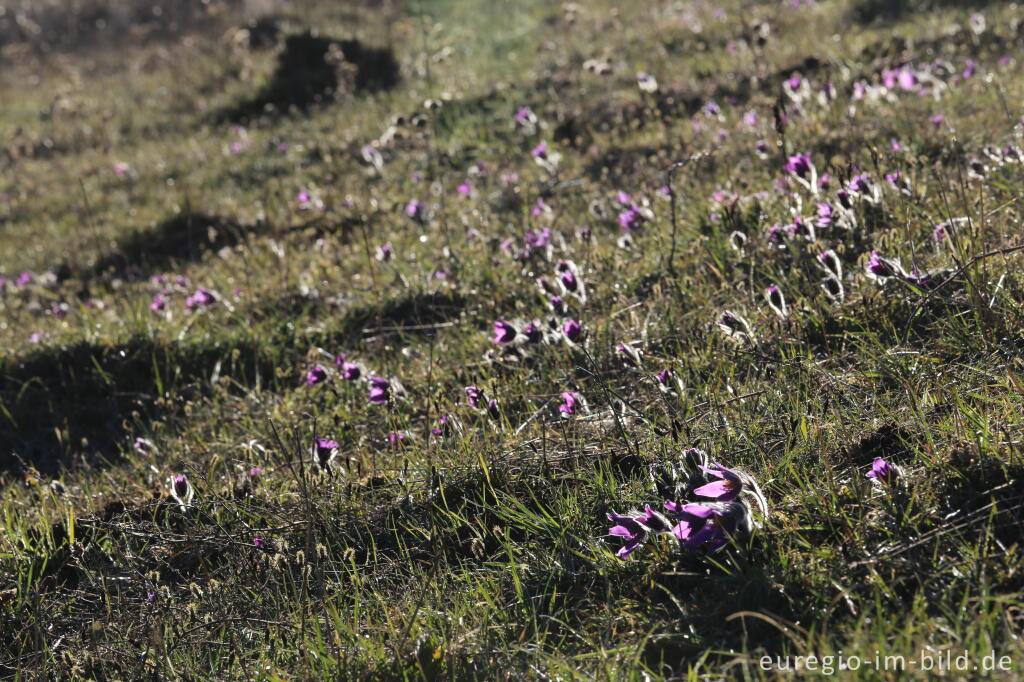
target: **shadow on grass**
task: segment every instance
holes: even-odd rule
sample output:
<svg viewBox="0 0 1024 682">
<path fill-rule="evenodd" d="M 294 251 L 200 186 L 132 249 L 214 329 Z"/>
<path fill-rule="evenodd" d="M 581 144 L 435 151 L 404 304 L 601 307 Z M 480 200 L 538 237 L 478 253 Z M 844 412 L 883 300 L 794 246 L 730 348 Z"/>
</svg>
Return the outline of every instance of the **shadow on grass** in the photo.
<svg viewBox="0 0 1024 682">
<path fill-rule="evenodd" d="M 169 217 L 151 229 L 140 229 L 121 239 L 113 250 L 102 256 L 93 267 L 93 273 L 99 275 L 112 271 L 122 274 L 131 268 L 146 274 L 164 269 L 176 261 L 199 261 L 205 254 L 238 244 L 251 235 L 265 232 L 266 226 L 262 224 L 246 226 L 231 219 L 201 212 L 185 211 Z"/>
<path fill-rule="evenodd" d="M 390 49 L 365 46 L 358 40 L 336 40 L 307 32 L 287 37 L 270 81 L 253 97 L 221 111 L 216 117 L 221 121 L 241 122 L 270 113 L 280 115 L 295 110 L 306 112 L 311 106 L 329 101 L 343 88 L 358 93 L 382 91 L 393 88 L 400 81 L 400 65 Z"/>
<path fill-rule="evenodd" d="M 17 471 L 23 463 L 51 475 L 64 467 L 86 462 L 93 464 L 116 459 L 136 423 L 174 413 L 177 407 L 208 392 L 215 372 L 245 385 L 272 381 L 274 364 L 253 341 L 232 340 L 222 344 L 196 346 L 160 343 L 136 336 L 125 343 L 113 345 L 82 343 L 62 348 L 45 348 L 19 360 L 9 360 L 0 367 L 0 473 Z"/>
<path fill-rule="evenodd" d="M 358 341 L 365 335 L 380 333 L 415 334 L 428 334 L 434 332 L 439 326 L 459 320 L 468 303 L 467 299 L 458 293 L 438 292 L 420 292 L 401 298 L 383 302 L 380 306 L 366 305 L 349 310 L 344 316 L 339 333 L 343 341 L 351 342 Z"/>
<path fill-rule="evenodd" d="M 910 14 L 946 9 L 981 9 L 998 2 L 991 0 L 861 0 L 852 6 L 850 13 L 851 18 L 861 24 L 869 24 L 881 21 L 892 21 L 901 19 Z"/>
</svg>

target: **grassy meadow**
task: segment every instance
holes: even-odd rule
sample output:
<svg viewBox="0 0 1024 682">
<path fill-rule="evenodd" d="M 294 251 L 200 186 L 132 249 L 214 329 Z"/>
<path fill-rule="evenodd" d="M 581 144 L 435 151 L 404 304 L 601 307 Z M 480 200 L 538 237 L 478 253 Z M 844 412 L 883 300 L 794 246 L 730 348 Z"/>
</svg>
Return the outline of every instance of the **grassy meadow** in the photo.
<svg viewBox="0 0 1024 682">
<path fill-rule="evenodd" d="M 0 679 L 507 680 L 932 679 L 949 660 L 947 679 L 1020 679 L 1024 668 L 1024 260 L 1024 6 L 947 0 L 656 0 L 652 2 L 431 0 L 154 3 L 139 0 L 7 1 L 0 14 Z"/>
</svg>

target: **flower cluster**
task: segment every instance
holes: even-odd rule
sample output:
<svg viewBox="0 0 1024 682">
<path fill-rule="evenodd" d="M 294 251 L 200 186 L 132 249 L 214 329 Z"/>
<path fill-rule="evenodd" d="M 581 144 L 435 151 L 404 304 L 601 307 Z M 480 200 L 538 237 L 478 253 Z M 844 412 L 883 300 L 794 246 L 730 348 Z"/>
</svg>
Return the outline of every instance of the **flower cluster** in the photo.
<svg viewBox="0 0 1024 682">
<path fill-rule="evenodd" d="M 686 450 L 680 460 L 679 464 L 668 467 L 674 499 L 668 499 L 664 504 L 665 512 L 660 512 L 645 504 L 644 511 L 625 514 L 610 513 L 606 516 L 613 525 L 609 530 L 610 535 L 624 539 L 625 543 L 616 553 L 619 558 L 625 559 L 652 537 L 660 535 L 672 536 L 685 549 L 709 554 L 719 551 L 738 535 L 749 532 L 757 525 L 747 499 L 754 500 L 762 517 L 767 516 L 767 503 L 754 479 L 742 471 L 727 468 L 717 463 L 704 464 L 708 459 L 700 450 Z M 677 501 L 688 492 L 690 496 L 703 499 L 686 502 Z"/>
</svg>

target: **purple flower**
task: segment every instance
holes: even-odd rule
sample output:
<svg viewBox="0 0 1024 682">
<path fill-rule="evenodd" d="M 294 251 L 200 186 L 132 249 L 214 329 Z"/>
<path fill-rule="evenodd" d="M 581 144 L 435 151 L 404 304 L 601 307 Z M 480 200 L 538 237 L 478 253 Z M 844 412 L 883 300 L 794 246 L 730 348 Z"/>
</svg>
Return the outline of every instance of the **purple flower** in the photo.
<svg viewBox="0 0 1024 682">
<path fill-rule="evenodd" d="M 817 255 L 816 260 L 827 272 L 837 277 L 841 277 L 842 269 L 841 263 L 838 258 L 834 250 L 829 249 Z"/>
<path fill-rule="evenodd" d="M 844 300 L 845 294 L 843 287 L 839 279 L 835 275 L 830 274 L 822 282 L 821 286 L 829 299 L 836 304 L 840 303 Z"/>
<path fill-rule="evenodd" d="M 699 496 L 711 498 L 723 502 L 731 501 L 737 499 L 743 490 L 743 483 L 741 477 L 736 473 L 717 464 L 710 467 L 704 466 L 700 467 L 704 472 L 719 479 L 698 488 L 693 493 Z"/>
<path fill-rule="evenodd" d="M 529 106 L 523 106 L 518 109 L 515 114 L 514 119 L 516 122 L 522 124 L 534 120 L 535 116 Z"/>
<path fill-rule="evenodd" d="M 718 327 L 729 337 L 738 340 L 753 340 L 751 329 L 748 322 L 741 316 L 731 311 L 727 310 L 721 313 L 717 320 Z"/>
<path fill-rule="evenodd" d="M 193 294 L 186 298 L 185 304 L 187 309 L 193 310 L 199 307 L 206 307 L 211 305 L 216 302 L 216 296 L 210 291 L 204 287 L 200 287 Z"/>
<path fill-rule="evenodd" d="M 537 146 L 533 148 L 531 152 L 531 156 L 536 159 L 546 159 L 549 150 L 546 141 L 541 141 Z"/>
<path fill-rule="evenodd" d="M 567 311 L 566 301 L 562 297 L 554 296 L 549 299 L 549 306 L 552 311 L 559 315 L 565 315 Z"/>
<path fill-rule="evenodd" d="M 629 344 L 622 343 L 616 346 L 616 353 L 620 356 L 623 363 L 626 367 L 638 368 L 641 363 L 641 357 L 639 352 Z"/>
<path fill-rule="evenodd" d="M 162 312 L 166 308 L 167 300 L 163 294 L 157 293 L 153 298 L 149 307 L 151 311 L 156 312 Z"/>
<path fill-rule="evenodd" d="M 559 274 L 559 280 L 566 291 L 572 292 L 576 292 L 579 286 L 579 283 L 576 275 L 573 269 L 566 264 Z"/>
<path fill-rule="evenodd" d="M 563 400 L 563 404 L 559 406 L 559 412 L 567 416 L 574 415 L 580 406 L 582 399 L 579 393 L 575 392 L 562 392 L 561 396 Z"/>
<path fill-rule="evenodd" d="M 946 120 L 946 116 L 940 113 L 934 115 L 929 118 L 929 122 L 931 123 L 936 130 L 938 130 Z"/>
<path fill-rule="evenodd" d="M 408 436 L 407 434 L 399 432 L 390 432 L 387 437 L 388 444 L 393 449 L 399 449 L 403 445 L 405 440 L 407 440 Z"/>
<path fill-rule="evenodd" d="M 488 414 L 492 419 L 496 419 L 500 416 L 498 404 L 496 400 L 492 398 L 488 401 L 487 406 L 487 410 Z"/>
<path fill-rule="evenodd" d="M 255 537 L 252 539 L 252 543 L 254 547 L 259 548 L 263 546 L 265 541 L 261 538 L 259 537 Z"/>
<path fill-rule="evenodd" d="M 329 473 L 331 464 L 338 454 L 339 450 L 339 444 L 332 440 L 316 437 L 313 448 L 314 460 L 321 470 Z"/>
<path fill-rule="evenodd" d="M 640 209 L 637 206 L 633 205 L 628 209 L 618 215 L 618 223 L 623 230 L 627 232 L 635 232 L 641 229 L 646 220 Z"/>
<path fill-rule="evenodd" d="M 524 242 L 528 247 L 537 249 L 546 247 L 549 244 L 551 236 L 551 231 L 549 227 L 544 227 L 537 231 L 527 231 L 524 236 Z"/>
<path fill-rule="evenodd" d="M 634 517 L 634 520 L 643 526 L 651 533 L 658 534 L 666 534 L 672 532 L 673 526 L 666 517 L 659 512 L 655 511 L 650 505 L 645 505 L 644 513 L 640 516 Z"/>
<path fill-rule="evenodd" d="M 893 260 L 883 257 L 876 251 L 872 251 L 868 262 L 866 265 L 866 270 L 869 275 L 876 279 L 883 280 L 893 277 L 904 277 L 905 273 L 899 263 Z"/>
<path fill-rule="evenodd" d="M 408 217 L 418 222 L 422 222 L 425 215 L 426 204 L 416 199 L 412 199 L 406 204 L 405 211 Z"/>
<path fill-rule="evenodd" d="M 249 469 L 249 476 L 255 478 L 259 477 L 263 475 L 264 471 L 261 466 L 254 466 Z"/>
<path fill-rule="evenodd" d="M 32 273 L 27 271 L 22 271 L 15 280 L 15 284 L 18 286 L 25 286 L 29 284 L 33 281 L 34 277 Z"/>
<path fill-rule="evenodd" d="M 647 538 L 647 530 L 631 517 L 610 513 L 606 516 L 611 523 L 616 524 L 609 529 L 609 535 L 626 538 L 626 544 L 615 553 L 619 559 L 625 559 L 645 542 Z"/>
<path fill-rule="evenodd" d="M 308 386 L 313 386 L 325 382 L 328 376 L 326 370 L 322 367 L 318 365 L 315 365 L 306 372 L 305 383 Z"/>
<path fill-rule="evenodd" d="M 569 318 L 563 325 L 563 332 L 565 337 L 571 342 L 575 343 L 582 337 L 582 328 L 579 323 Z"/>
<path fill-rule="evenodd" d="M 745 505 L 738 503 L 732 502 L 721 505 L 704 505 L 704 510 L 691 509 L 687 510 L 699 519 L 703 518 L 703 523 L 696 529 L 697 524 L 688 525 L 691 530 L 684 542 L 684 546 L 695 551 L 703 551 L 709 554 L 716 552 L 723 548 L 734 533 L 741 522 L 746 522 L 748 513 Z"/>
<path fill-rule="evenodd" d="M 361 374 L 361 369 L 358 364 L 346 361 L 343 361 L 341 366 L 342 370 L 342 378 L 347 381 L 354 381 L 360 378 Z"/>
<path fill-rule="evenodd" d="M 817 209 L 818 217 L 816 223 L 817 227 L 826 227 L 831 226 L 835 218 L 835 212 L 830 203 L 817 203 Z"/>
<path fill-rule="evenodd" d="M 393 248 L 390 242 L 388 242 L 378 247 L 376 253 L 377 260 L 381 262 L 388 262 L 392 260 L 394 253 Z"/>
<path fill-rule="evenodd" d="M 774 312 L 781 318 L 785 319 L 788 315 L 788 310 L 783 293 L 778 286 L 772 284 L 767 289 L 765 293 L 766 300 Z"/>
<path fill-rule="evenodd" d="M 494 338 L 492 339 L 493 343 L 500 345 L 506 345 L 515 340 L 517 333 L 515 327 L 506 321 L 499 319 L 493 323 Z"/>
<path fill-rule="evenodd" d="M 899 71 L 897 79 L 898 84 L 901 89 L 908 91 L 915 89 L 918 85 L 918 81 L 914 73 L 905 67 Z"/>
<path fill-rule="evenodd" d="M 438 419 L 436 427 L 431 430 L 432 434 L 439 437 L 448 435 L 450 428 L 449 424 L 450 420 L 449 415 L 445 414 Z"/>
<path fill-rule="evenodd" d="M 182 510 L 190 504 L 194 495 L 194 491 L 187 477 L 182 474 L 171 476 L 170 485 L 170 489 L 171 495 L 178 503 Z"/>
<path fill-rule="evenodd" d="M 791 224 L 787 225 L 785 229 L 788 235 L 792 238 L 794 238 L 799 235 L 804 237 L 809 240 L 813 241 L 815 239 L 815 235 L 811 225 L 804 221 L 803 217 L 796 216 Z"/>
<path fill-rule="evenodd" d="M 871 471 L 866 474 L 867 477 L 884 484 L 890 484 L 894 483 L 901 473 L 899 468 L 882 458 L 878 457 L 873 460 Z"/>
<path fill-rule="evenodd" d="M 839 203 L 843 208 L 848 210 L 852 208 L 853 204 L 851 198 L 849 194 L 846 190 L 839 189 L 836 194 Z"/>
<path fill-rule="evenodd" d="M 391 392 L 391 383 L 386 379 L 379 377 L 371 377 L 369 380 L 370 385 L 369 398 L 369 402 L 376 405 L 384 404 L 388 402 Z"/>
<path fill-rule="evenodd" d="M 666 501 L 664 506 L 668 512 L 668 517 L 679 522 L 671 529 L 671 534 L 681 541 L 686 541 L 705 526 L 708 520 L 714 516 L 715 509 L 709 505 L 692 503 L 688 504 L 682 504 L 672 501 Z"/>
<path fill-rule="evenodd" d="M 672 370 L 668 368 L 665 368 L 655 376 L 662 387 L 669 387 L 669 382 L 673 374 Z"/>
<path fill-rule="evenodd" d="M 465 387 L 465 391 L 467 395 L 468 403 L 473 409 L 480 409 L 484 396 L 483 391 L 475 385 Z"/>
<path fill-rule="evenodd" d="M 470 195 L 473 189 L 472 184 L 467 181 L 457 186 L 457 191 L 460 195 L 465 197 Z"/>
<path fill-rule="evenodd" d="M 851 192 L 862 194 L 866 194 L 870 192 L 872 186 L 869 176 L 866 174 L 858 174 L 850 180 L 848 187 Z"/>
<path fill-rule="evenodd" d="M 523 332 L 527 344 L 534 345 L 540 342 L 542 338 L 542 332 L 538 325 L 533 320 L 524 327 Z"/>
<path fill-rule="evenodd" d="M 810 155 L 802 152 L 801 154 L 793 155 L 789 157 L 783 169 L 804 179 L 810 172 L 812 167 L 812 163 Z"/>
</svg>

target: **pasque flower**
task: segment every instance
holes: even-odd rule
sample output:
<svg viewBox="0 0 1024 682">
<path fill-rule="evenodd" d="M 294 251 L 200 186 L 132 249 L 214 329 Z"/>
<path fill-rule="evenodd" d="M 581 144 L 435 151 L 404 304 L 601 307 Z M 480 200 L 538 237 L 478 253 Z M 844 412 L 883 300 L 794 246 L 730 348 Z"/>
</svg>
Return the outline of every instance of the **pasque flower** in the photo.
<svg viewBox="0 0 1024 682">
<path fill-rule="evenodd" d="M 467 404 L 475 409 L 480 409 L 484 398 L 483 391 L 478 387 L 474 385 L 465 387 L 465 391 L 467 395 Z"/>
<path fill-rule="evenodd" d="M 406 204 L 405 209 L 407 216 L 417 222 L 422 222 L 425 216 L 426 208 L 426 204 L 416 199 L 412 199 Z"/>
<path fill-rule="evenodd" d="M 765 293 L 766 300 L 774 312 L 781 318 L 785 319 L 788 315 L 788 310 L 784 296 L 780 288 L 772 283 L 768 288 Z"/>
<path fill-rule="evenodd" d="M 575 392 L 562 392 L 561 395 L 563 402 L 558 408 L 561 413 L 566 416 L 573 416 L 581 406 L 582 399 L 579 393 Z"/>
<path fill-rule="evenodd" d="M 571 342 L 575 343 L 582 337 L 582 328 L 580 324 L 574 320 L 570 319 L 563 324 L 563 332 L 566 338 Z"/>
<path fill-rule="evenodd" d="M 701 469 L 707 474 L 719 479 L 700 487 L 693 491 L 695 495 L 725 502 L 737 499 L 744 490 L 744 484 L 741 475 L 713 462 L 712 466 L 702 466 Z"/>
<path fill-rule="evenodd" d="M 305 385 L 310 386 L 317 385 L 327 380 L 328 376 L 327 372 L 323 367 L 316 365 L 309 369 L 306 374 L 305 381 Z"/>
<path fill-rule="evenodd" d="M 627 232 L 636 232 L 642 227 L 646 219 L 639 207 L 632 205 L 626 210 L 620 213 L 618 217 L 618 223 L 623 230 Z"/>
<path fill-rule="evenodd" d="M 904 278 L 906 274 L 899 262 L 884 257 L 876 251 L 872 251 L 868 262 L 866 265 L 866 272 L 874 279 L 881 281 L 894 277 Z"/>
<path fill-rule="evenodd" d="M 621 559 L 625 559 L 643 544 L 647 538 L 647 530 L 638 522 L 634 518 L 610 512 L 607 517 L 610 522 L 614 524 L 609 530 L 609 535 L 624 538 L 627 542 L 615 554 Z"/>
<path fill-rule="evenodd" d="M 389 446 L 393 449 L 400 449 L 409 436 L 405 433 L 392 431 L 388 434 L 387 439 Z"/>
<path fill-rule="evenodd" d="M 838 278 L 842 276 L 842 267 L 841 262 L 834 250 L 830 249 L 817 255 L 816 259 L 820 266 L 829 274 L 833 275 Z"/>
<path fill-rule="evenodd" d="M 873 460 L 871 471 L 866 474 L 867 477 L 875 480 L 876 482 L 884 484 L 893 484 L 901 474 L 900 469 L 883 458 L 879 457 Z"/>
<path fill-rule="evenodd" d="M 314 462 L 323 472 L 330 472 L 332 462 L 336 459 L 339 451 L 339 447 L 338 443 L 332 440 L 317 437 L 314 442 L 313 448 Z"/>
<path fill-rule="evenodd" d="M 216 302 L 216 296 L 209 290 L 203 287 L 199 287 L 193 294 L 186 298 L 185 304 L 187 309 L 191 310 L 200 307 L 206 307 L 211 305 Z"/>
<path fill-rule="evenodd" d="M 536 322 L 532 321 L 524 327 L 522 332 L 527 344 L 534 345 L 538 343 L 542 340 L 542 331 Z"/>
<path fill-rule="evenodd" d="M 795 175 L 805 179 L 810 172 L 812 167 L 812 161 L 810 155 L 805 153 L 800 153 L 789 157 L 784 167 L 784 170 Z"/>
<path fill-rule="evenodd" d="M 378 405 L 387 403 L 391 394 L 391 383 L 387 379 L 379 377 L 371 377 L 369 380 L 370 387 L 369 396 L 369 402 Z"/>
<path fill-rule="evenodd" d="M 182 510 L 189 506 L 194 496 L 194 491 L 187 477 L 181 473 L 170 478 L 170 491 L 171 495 L 179 505 Z"/>
<path fill-rule="evenodd" d="M 838 304 L 843 302 L 845 295 L 844 289 L 840 280 L 834 275 L 831 274 L 822 281 L 821 286 L 828 298 L 834 303 Z"/>
<path fill-rule="evenodd" d="M 722 331 L 729 337 L 736 340 L 753 340 L 753 335 L 749 324 L 743 317 L 732 311 L 726 310 L 721 313 L 717 320 L 717 324 Z"/>
<path fill-rule="evenodd" d="M 499 319 L 493 323 L 493 330 L 494 334 L 493 343 L 500 345 L 506 345 L 514 341 L 517 335 L 517 331 L 513 325 L 503 320 Z"/>
<path fill-rule="evenodd" d="M 749 511 L 745 504 L 737 502 L 728 502 L 723 504 L 697 505 L 688 505 L 688 507 L 701 506 L 705 507 L 702 511 L 693 510 L 694 515 L 699 519 L 704 515 L 698 529 L 696 525 L 686 524 L 690 531 L 684 541 L 684 546 L 695 551 L 703 551 L 709 554 L 719 551 L 740 528 L 745 528 L 749 523 Z"/>
<path fill-rule="evenodd" d="M 353 381 L 359 379 L 361 375 L 361 369 L 358 364 L 347 361 L 341 362 L 342 378 L 347 381 Z"/>
</svg>

